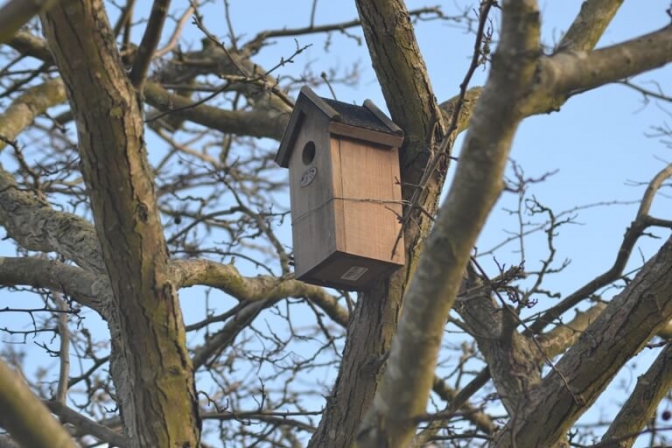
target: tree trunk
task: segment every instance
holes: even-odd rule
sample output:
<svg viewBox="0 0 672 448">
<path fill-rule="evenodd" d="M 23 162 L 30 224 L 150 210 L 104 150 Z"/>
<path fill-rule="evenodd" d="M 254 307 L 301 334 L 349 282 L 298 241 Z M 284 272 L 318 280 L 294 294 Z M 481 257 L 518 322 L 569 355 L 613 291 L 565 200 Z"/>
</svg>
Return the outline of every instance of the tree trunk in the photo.
<svg viewBox="0 0 672 448">
<path fill-rule="evenodd" d="M 42 22 L 56 62 L 64 80 L 77 126 L 81 166 L 88 190 L 104 261 L 114 295 L 115 308 L 109 323 L 113 339 L 112 351 L 113 359 L 112 370 L 126 432 L 132 447 L 197 447 L 201 435 L 192 365 L 186 349 L 185 332 L 176 289 L 169 277 L 169 259 L 157 208 L 153 181 L 144 143 L 143 113 L 139 95 L 133 89 L 118 55 L 115 41 L 100 0 L 86 1 L 80 0 L 56 6 L 44 16 Z"/>
</svg>

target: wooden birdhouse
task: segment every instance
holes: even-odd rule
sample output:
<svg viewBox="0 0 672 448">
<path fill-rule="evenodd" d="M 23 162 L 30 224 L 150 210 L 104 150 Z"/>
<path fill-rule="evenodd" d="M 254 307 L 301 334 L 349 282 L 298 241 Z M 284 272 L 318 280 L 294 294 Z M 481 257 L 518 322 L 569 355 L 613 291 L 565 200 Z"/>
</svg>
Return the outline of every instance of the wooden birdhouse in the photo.
<svg viewBox="0 0 672 448">
<path fill-rule="evenodd" d="M 399 219 L 402 213 L 398 149 L 403 141 L 403 132 L 369 100 L 359 106 L 319 97 L 309 87 L 302 87 L 275 160 L 280 166 L 289 168 L 295 272 L 297 278 L 310 283 L 352 290 L 364 289 L 374 281 L 390 273 L 404 264 L 404 239 L 399 239 L 401 228 Z"/>
</svg>

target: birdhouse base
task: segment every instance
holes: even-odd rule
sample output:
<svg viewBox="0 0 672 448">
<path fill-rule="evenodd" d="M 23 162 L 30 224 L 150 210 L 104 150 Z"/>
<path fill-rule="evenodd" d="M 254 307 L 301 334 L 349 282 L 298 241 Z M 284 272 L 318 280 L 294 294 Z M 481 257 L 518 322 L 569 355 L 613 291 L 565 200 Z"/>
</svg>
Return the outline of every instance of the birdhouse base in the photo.
<svg viewBox="0 0 672 448">
<path fill-rule="evenodd" d="M 297 279 L 312 284 L 346 290 L 365 290 L 372 286 L 374 282 L 389 275 L 403 265 L 388 261 L 366 258 L 342 252 L 334 251 L 330 256 L 313 268 L 302 274 L 297 274 Z"/>
</svg>

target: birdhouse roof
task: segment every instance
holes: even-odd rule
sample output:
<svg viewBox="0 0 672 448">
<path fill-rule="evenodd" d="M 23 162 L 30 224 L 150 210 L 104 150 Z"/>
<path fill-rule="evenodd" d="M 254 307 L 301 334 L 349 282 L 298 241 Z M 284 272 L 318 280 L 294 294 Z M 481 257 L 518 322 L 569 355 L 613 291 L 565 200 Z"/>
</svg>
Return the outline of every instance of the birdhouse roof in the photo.
<svg viewBox="0 0 672 448">
<path fill-rule="evenodd" d="M 347 103 L 317 96 L 307 85 L 301 89 L 289 122 L 282 139 L 280 147 L 275 159 L 280 166 L 287 167 L 289 160 L 298 132 L 303 124 L 306 117 L 317 112 L 327 117 L 329 121 L 328 132 L 333 134 L 365 141 L 389 147 L 399 147 L 403 141 L 403 131 L 369 100 L 365 100 L 362 106 Z"/>
</svg>

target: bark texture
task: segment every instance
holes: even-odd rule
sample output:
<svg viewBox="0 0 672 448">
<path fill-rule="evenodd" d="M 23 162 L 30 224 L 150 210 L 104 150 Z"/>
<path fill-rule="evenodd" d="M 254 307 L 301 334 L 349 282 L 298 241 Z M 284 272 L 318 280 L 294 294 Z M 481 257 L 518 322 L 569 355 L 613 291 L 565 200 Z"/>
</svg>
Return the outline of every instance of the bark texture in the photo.
<svg viewBox="0 0 672 448">
<path fill-rule="evenodd" d="M 413 436 L 418 416 L 424 413 L 433 378 L 433 373 L 448 313 L 454 303 L 470 253 L 490 211 L 501 192 L 503 172 L 516 128 L 522 117 L 519 105 L 533 78 L 539 53 L 539 14 L 534 1 L 505 2 L 503 9 L 502 39 L 494 57 L 491 74 L 473 114 L 453 183 L 438 215 L 420 258 L 419 264 L 405 298 L 404 308 L 397 334 L 392 345 L 387 368 L 377 392 L 373 405 L 361 427 L 358 439 L 358 447 L 406 447 Z"/>
<path fill-rule="evenodd" d="M 535 446 L 554 446 L 559 443 L 573 424 L 596 399 L 624 364 L 642 348 L 672 317 L 672 296 L 668 293 L 672 287 L 672 239 L 669 239 L 654 258 L 648 262 L 623 292 L 616 297 L 555 366 L 551 373 L 530 393 L 523 407 L 509 422 L 496 439 L 495 447 Z"/>
<path fill-rule="evenodd" d="M 668 343 L 663 349 L 647 372 L 638 378 L 636 387 L 602 438 L 602 443 L 610 443 L 615 448 L 630 448 L 636 440 L 638 435 L 655 416 L 658 405 L 663 398 L 672 388 L 672 344 Z"/>
<path fill-rule="evenodd" d="M 43 25 L 57 65 L 66 86 L 71 107 L 77 126 L 82 169 L 88 189 L 104 263 L 113 292 L 115 309 L 110 327 L 113 339 L 113 357 L 112 372 L 119 398 L 126 433 L 133 447 L 197 447 L 200 435 L 200 428 L 192 365 L 186 349 L 185 333 L 175 285 L 170 279 L 168 255 L 157 208 L 154 186 L 143 137 L 144 128 L 141 103 L 128 79 L 117 52 L 115 42 L 101 1 L 74 1 L 66 7 L 56 6 L 43 17 Z"/>
<path fill-rule="evenodd" d="M 47 408 L 32 392 L 18 373 L 13 371 L 4 361 L 0 359 L 0 407 L 3 411 L 0 415 L 0 425 L 9 431 L 14 440 L 18 441 L 23 447 L 40 448 L 75 448 L 76 446 L 63 426 L 51 416 Z"/>
</svg>

